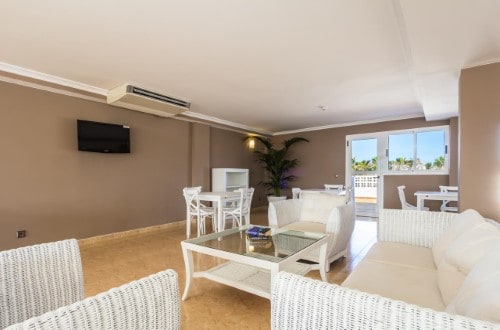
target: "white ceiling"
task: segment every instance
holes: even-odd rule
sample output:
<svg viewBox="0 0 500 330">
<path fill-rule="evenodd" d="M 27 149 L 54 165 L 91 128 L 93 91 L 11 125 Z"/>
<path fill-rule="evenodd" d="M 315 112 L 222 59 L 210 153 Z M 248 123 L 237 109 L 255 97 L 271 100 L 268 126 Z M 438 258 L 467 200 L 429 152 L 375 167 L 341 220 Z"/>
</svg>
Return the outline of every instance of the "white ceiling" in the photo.
<svg viewBox="0 0 500 330">
<path fill-rule="evenodd" d="M 129 83 L 192 102 L 191 115 L 227 121 L 263 132 L 280 132 L 300 129 L 423 115 L 429 120 L 440 119 L 458 115 L 458 80 L 461 68 L 500 61 L 500 0 L 488 0 L 246 0 L 152 0 L 148 1 L 4 0 L 0 4 L 0 71 L 32 70 L 43 79 L 62 78 L 81 87 L 106 94 L 108 90 L 124 83 Z M 325 112 L 319 106 L 328 107 Z"/>
</svg>

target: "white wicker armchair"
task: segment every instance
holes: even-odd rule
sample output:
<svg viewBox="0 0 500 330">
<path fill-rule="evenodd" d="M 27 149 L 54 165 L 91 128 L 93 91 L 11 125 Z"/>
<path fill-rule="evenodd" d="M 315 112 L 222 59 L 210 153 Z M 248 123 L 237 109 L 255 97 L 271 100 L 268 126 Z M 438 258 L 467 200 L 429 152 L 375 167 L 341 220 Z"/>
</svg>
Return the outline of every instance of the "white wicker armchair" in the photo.
<svg viewBox="0 0 500 330">
<path fill-rule="evenodd" d="M 497 325 L 461 316 L 444 313 L 376 295 L 354 290 L 288 273 L 280 272 L 273 282 L 271 296 L 271 329 L 371 329 L 498 329 Z"/>
<path fill-rule="evenodd" d="M 13 324 L 75 302 L 84 298 L 82 266 L 78 244 L 75 239 L 29 246 L 0 252 L 0 329 Z"/>
<path fill-rule="evenodd" d="M 323 208 L 323 215 L 317 214 L 318 218 L 311 218 L 304 214 L 305 203 L 314 204 L 310 199 L 335 198 L 335 196 L 315 193 L 317 194 L 302 194 L 302 198 L 298 199 L 294 199 L 270 203 L 268 211 L 268 220 L 271 227 L 287 228 L 293 230 L 299 230 L 313 232 L 320 232 L 329 234 L 327 252 L 326 271 L 329 271 L 330 263 L 346 255 L 349 243 L 355 224 L 354 203 L 350 202 L 346 204 L 346 198 L 337 206 Z M 319 262 L 319 252 L 317 251 L 310 255 L 307 259 L 314 262 Z"/>
<path fill-rule="evenodd" d="M 180 301 L 177 274 L 174 270 L 166 270 L 152 275 L 75 303 L 13 325 L 7 328 L 11 330 L 16 329 L 40 329 L 44 330 L 65 329 L 81 329 L 85 330 L 100 329 L 180 329 Z"/>
</svg>

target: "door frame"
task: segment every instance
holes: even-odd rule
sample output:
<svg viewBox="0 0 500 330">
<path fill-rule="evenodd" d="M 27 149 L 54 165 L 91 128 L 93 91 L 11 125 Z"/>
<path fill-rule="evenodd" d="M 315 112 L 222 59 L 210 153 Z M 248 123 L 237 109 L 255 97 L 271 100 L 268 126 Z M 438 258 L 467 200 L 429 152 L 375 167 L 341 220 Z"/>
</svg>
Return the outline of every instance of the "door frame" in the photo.
<svg viewBox="0 0 500 330">
<path fill-rule="evenodd" d="M 383 203 L 384 195 L 383 197 L 384 175 L 385 173 L 383 169 L 387 160 L 386 154 L 387 144 L 384 138 L 384 132 L 379 132 L 375 133 L 370 133 L 347 135 L 346 138 L 346 186 L 352 186 L 353 191 L 355 192 L 352 167 L 352 140 L 359 140 L 376 139 L 377 143 L 377 170 L 372 174 L 378 176 L 377 189 L 377 201 L 375 214 L 369 215 L 372 217 L 378 217 L 378 210 L 383 207 Z"/>
</svg>

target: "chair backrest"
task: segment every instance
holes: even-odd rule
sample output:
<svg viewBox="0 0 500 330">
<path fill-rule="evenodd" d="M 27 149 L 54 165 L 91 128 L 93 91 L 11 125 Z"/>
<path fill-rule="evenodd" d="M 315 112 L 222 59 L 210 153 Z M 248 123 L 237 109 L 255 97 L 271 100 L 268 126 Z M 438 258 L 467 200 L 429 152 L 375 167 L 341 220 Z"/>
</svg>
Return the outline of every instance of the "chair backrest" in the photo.
<svg viewBox="0 0 500 330">
<path fill-rule="evenodd" d="M 450 201 L 448 200 L 443 200 L 441 206 L 440 205 L 440 210 L 444 212 L 449 211 L 454 212 L 458 212 L 458 207 L 456 206 L 449 206 Z M 458 192 L 458 186 L 439 186 L 441 192 Z"/>
<path fill-rule="evenodd" d="M 405 195 L 405 191 L 404 191 L 406 187 L 404 186 L 399 186 L 397 187 L 398 191 L 400 200 L 401 201 L 402 209 L 416 209 L 416 206 L 414 206 L 410 204 L 406 201 Z"/>
<path fill-rule="evenodd" d="M 341 191 L 344 187 L 344 185 L 340 184 L 324 184 L 325 190 L 337 190 Z"/>
<path fill-rule="evenodd" d="M 83 299 L 84 295 L 82 264 L 77 240 L 71 239 L 62 241 L 41 244 L 4 251 L 0 252 L 0 328 L 22 321 Z"/>
<path fill-rule="evenodd" d="M 237 190 L 241 194 L 240 198 L 240 202 L 239 204 L 241 211 L 241 215 L 249 214 L 250 212 L 251 207 L 251 203 L 253 196 L 254 192 L 254 188 L 241 188 Z"/>
<path fill-rule="evenodd" d="M 292 198 L 295 199 L 299 199 L 300 197 L 301 192 L 301 188 L 292 188 Z"/>
<path fill-rule="evenodd" d="M 129 283 L 122 286 L 58 309 L 14 325 L 7 329 L 39 329 L 43 330 L 62 329 L 180 329 L 180 302 L 177 273 L 169 269 Z"/>
<path fill-rule="evenodd" d="M 197 213 L 199 209 L 200 202 L 199 201 L 198 196 L 201 191 L 202 187 L 198 186 L 199 187 L 187 187 L 183 189 L 183 193 L 186 203 L 187 210 L 189 214 Z"/>
<path fill-rule="evenodd" d="M 439 186 L 441 192 L 458 192 L 458 186 Z"/>
</svg>

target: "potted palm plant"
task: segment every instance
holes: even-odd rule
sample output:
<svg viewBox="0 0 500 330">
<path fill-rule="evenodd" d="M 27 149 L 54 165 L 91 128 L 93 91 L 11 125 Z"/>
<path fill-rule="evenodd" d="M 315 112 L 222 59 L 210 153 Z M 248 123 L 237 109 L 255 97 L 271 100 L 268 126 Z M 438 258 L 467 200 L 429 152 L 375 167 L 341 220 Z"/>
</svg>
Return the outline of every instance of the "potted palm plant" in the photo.
<svg viewBox="0 0 500 330">
<path fill-rule="evenodd" d="M 254 152 L 257 157 L 257 159 L 263 166 L 267 173 L 266 180 L 261 182 L 271 193 L 272 196 L 268 196 L 268 199 L 273 196 L 280 197 L 280 199 L 286 199 L 286 197 L 282 197 L 282 189 L 287 187 L 287 183 L 294 180 L 296 177 L 289 172 L 298 165 L 298 159 L 288 159 L 287 157 L 291 146 L 299 142 L 310 142 L 306 139 L 301 137 L 296 137 L 282 141 L 282 148 L 276 148 L 268 139 L 257 136 L 252 137 L 247 137 L 246 139 L 252 138 L 260 142 L 264 145 L 265 149 L 264 151 L 256 150 Z"/>
</svg>

